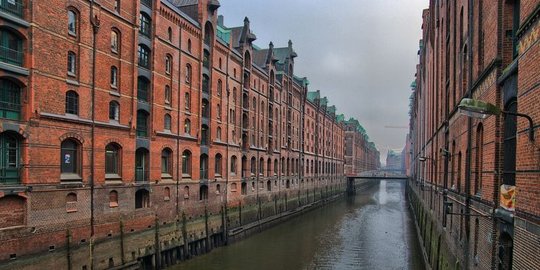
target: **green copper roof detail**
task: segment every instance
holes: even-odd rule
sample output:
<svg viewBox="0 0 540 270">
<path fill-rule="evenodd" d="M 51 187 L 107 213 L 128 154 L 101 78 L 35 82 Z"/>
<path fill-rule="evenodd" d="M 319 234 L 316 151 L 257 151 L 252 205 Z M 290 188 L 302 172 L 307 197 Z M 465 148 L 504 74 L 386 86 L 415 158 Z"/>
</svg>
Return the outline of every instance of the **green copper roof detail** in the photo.
<svg viewBox="0 0 540 270">
<path fill-rule="evenodd" d="M 221 40 L 227 44 L 230 44 L 231 36 L 231 30 L 228 30 L 220 26 L 217 26 L 216 36 Z"/>
</svg>

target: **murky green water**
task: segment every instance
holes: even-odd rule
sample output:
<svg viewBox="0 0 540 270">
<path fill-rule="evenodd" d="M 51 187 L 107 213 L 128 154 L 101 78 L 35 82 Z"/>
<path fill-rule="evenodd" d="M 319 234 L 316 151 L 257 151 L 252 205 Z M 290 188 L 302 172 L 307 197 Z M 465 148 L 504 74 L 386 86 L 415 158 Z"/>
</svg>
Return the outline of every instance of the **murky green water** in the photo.
<svg viewBox="0 0 540 270">
<path fill-rule="evenodd" d="M 298 217 L 232 245 L 215 249 L 209 254 L 194 258 L 171 268 L 175 270 L 198 269 L 221 270 L 236 269 L 263 270 L 332 269 L 423 269 L 422 259 L 416 241 L 413 222 L 409 214 L 405 200 L 405 183 L 401 181 L 382 181 L 365 190 L 359 191 L 356 197 L 341 200 Z"/>
</svg>

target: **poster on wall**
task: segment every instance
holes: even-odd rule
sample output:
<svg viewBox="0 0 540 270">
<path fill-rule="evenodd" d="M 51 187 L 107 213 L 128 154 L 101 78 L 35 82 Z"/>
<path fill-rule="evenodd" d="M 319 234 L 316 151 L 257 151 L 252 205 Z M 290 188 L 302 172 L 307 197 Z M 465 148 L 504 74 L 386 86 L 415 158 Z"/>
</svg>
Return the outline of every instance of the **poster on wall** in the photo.
<svg viewBox="0 0 540 270">
<path fill-rule="evenodd" d="M 506 185 L 502 184 L 500 188 L 500 206 L 505 209 L 509 211 L 515 211 L 515 199 L 516 187 L 512 185 Z"/>
</svg>

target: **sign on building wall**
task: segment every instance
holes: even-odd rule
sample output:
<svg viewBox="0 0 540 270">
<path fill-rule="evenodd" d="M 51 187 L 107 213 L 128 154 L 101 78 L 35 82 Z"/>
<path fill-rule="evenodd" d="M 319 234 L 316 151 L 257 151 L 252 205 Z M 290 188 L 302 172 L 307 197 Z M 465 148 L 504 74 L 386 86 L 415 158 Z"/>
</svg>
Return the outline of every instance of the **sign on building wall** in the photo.
<svg viewBox="0 0 540 270">
<path fill-rule="evenodd" d="M 503 184 L 500 188 L 500 207 L 501 207 L 509 211 L 515 211 L 515 199 L 516 187 L 512 185 L 507 185 Z"/>
</svg>

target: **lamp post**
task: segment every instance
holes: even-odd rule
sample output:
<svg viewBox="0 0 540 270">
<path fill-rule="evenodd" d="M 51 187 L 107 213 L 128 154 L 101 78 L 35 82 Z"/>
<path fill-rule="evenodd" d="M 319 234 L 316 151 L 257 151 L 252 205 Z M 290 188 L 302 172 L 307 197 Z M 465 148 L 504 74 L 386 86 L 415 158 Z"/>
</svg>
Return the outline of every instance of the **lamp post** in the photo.
<svg viewBox="0 0 540 270">
<path fill-rule="evenodd" d="M 492 115 L 500 115 L 501 113 L 504 115 L 512 115 L 526 118 L 529 123 L 529 140 L 534 142 L 534 126 L 533 121 L 531 117 L 525 114 L 520 113 L 516 113 L 502 110 L 498 107 L 490 103 L 474 99 L 464 98 L 458 106 L 460 113 L 467 116 L 474 118 L 480 119 L 484 119 Z"/>
</svg>

